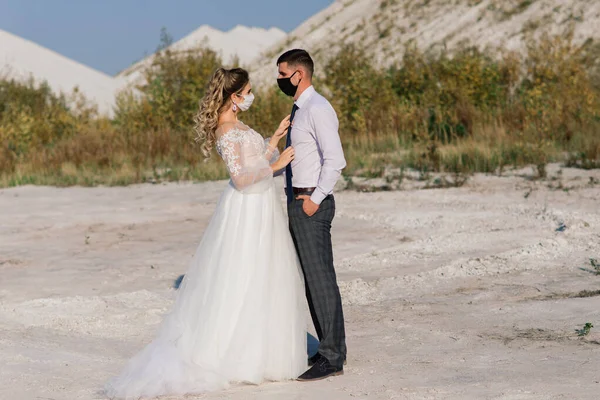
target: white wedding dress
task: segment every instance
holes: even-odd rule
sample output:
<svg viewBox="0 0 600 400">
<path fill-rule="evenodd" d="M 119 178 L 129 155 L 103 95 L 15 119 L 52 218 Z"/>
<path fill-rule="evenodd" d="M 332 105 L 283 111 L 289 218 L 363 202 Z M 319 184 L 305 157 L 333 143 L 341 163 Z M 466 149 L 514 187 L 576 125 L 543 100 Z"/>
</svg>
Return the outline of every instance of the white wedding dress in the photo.
<svg viewBox="0 0 600 400">
<path fill-rule="evenodd" d="M 223 193 L 179 290 L 173 309 L 166 316 L 155 339 L 131 359 L 122 373 L 107 383 L 105 390 L 107 397 L 121 399 L 151 398 L 162 395 L 196 393 L 223 389 L 236 382 L 258 384 L 262 382 L 294 379 L 306 370 L 307 364 L 307 325 L 304 287 L 302 273 L 278 193 L 274 184 L 270 162 L 278 157 L 277 150 L 269 147 L 260 135 L 239 122 L 235 127 L 220 135 L 215 146 L 225 161 L 231 177 L 230 183 Z"/>
</svg>

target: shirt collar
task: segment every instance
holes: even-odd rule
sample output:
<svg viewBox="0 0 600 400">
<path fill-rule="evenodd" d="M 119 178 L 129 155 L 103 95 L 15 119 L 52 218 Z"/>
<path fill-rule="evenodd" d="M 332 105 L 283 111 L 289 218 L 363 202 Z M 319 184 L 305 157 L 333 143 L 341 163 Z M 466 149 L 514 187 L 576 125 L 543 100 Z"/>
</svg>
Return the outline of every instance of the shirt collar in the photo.
<svg viewBox="0 0 600 400">
<path fill-rule="evenodd" d="M 315 91 L 314 87 L 312 85 L 307 88 L 304 91 L 300 96 L 295 102 L 298 108 L 302 108 L 308 101 L 312 95 Z"/>
</svg>

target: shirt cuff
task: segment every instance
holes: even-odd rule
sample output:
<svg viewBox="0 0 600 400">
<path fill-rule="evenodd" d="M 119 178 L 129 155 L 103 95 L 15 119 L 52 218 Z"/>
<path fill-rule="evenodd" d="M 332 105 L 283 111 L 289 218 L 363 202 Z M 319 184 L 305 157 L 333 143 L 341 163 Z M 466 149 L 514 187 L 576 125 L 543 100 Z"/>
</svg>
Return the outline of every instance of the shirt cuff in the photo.
<svg viewBox="0 0 600 400">
<path fill-rule="evenodd" d="M 310 197 L 311 201 L 318 205 L 320 205 L 327 195 L 323 193 L 317 188 Z"/>
</svg>

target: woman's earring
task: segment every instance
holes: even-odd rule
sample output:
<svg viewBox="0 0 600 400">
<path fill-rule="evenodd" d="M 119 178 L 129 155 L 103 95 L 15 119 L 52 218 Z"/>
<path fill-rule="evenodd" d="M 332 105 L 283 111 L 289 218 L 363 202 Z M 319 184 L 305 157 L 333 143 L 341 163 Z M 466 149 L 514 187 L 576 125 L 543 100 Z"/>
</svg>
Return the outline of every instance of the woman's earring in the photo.
<svg viewBox="0 0 600 400">
<path fill-rule="evenodd" d="M 234 113 L 237 111 L 237 107 L 236 103 L 233 103 L 233 105 L 232 109 Z"/>
</svg>

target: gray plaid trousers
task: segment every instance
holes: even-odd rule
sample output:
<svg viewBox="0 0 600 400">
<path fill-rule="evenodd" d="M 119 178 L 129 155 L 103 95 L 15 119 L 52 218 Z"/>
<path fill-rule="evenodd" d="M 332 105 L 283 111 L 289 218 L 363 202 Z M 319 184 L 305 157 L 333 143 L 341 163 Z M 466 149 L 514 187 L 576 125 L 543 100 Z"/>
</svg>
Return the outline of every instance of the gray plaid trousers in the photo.
<svg viewBox="0 0 600 400">
<path fill-rule="evenodd" d="M 336 367 L 342 367 L 346 356 L 345 331 L 341 298 L 334 269 L 331 236 L 331 223 L 335 214 L 335 200 L 331 194 L 322 202 L 318 210 L 312 217 L 308 217 L 304 212 L 302 207 L 303 201 L 294 199 L 288 206 L 288 211 L 290 230 L 294 243 L 298 253 L 305 279 L 306 295 L 312 319 L 320 342 L 318 352 Z"/>
</svg>

